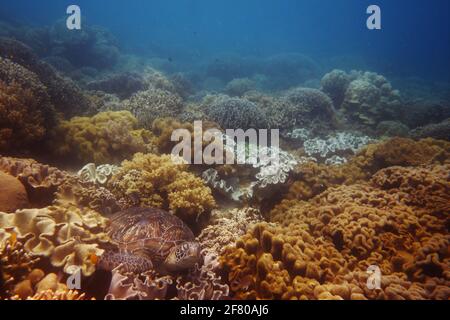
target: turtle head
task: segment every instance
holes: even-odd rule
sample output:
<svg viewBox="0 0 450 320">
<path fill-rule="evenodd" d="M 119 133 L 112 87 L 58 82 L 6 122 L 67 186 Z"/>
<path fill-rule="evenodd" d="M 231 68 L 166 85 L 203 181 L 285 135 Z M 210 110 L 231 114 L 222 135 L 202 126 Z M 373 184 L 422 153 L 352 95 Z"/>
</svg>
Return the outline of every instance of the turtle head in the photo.
<svg viewBox="0 0 450 320">
<path fill-rule="evenodd" d="M 183 243 L 175 246 L 174 246 L 165 260 L 164 264 L 167 269 L 168 270 L 173 272 L 191 268 L 198 262 L 200 261 L 200 246 L 198 242 L 192 241 L 187 241 Z"/>
</svg>

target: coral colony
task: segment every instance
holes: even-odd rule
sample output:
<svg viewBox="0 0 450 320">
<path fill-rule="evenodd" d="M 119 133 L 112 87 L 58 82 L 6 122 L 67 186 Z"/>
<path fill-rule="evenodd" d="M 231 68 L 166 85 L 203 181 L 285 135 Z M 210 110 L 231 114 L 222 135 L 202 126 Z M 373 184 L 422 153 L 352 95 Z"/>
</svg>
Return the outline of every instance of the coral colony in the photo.
<svg viewBox="0 0 450 320">
<path fill-rule="evenodd" d="M 81 9 L 72 5 L 67 12 L 71 18 L 38 28 L 0 20 L 0 298 L 16 300 L 155 299 L 213 300 L 224 299 L 450 299 L 450 236 L 448 232 L 450 205 L 450 102 L 422 99 L 420 105 L 383 75 L 372 71 L 332 69 L 305 55 L 294 53 L 257 57 L 226 56 L 186 68 L 175 69 L 164 57 L 148 59 L 125 53 L 110 31 L 80 21 Z M 381 9 L 372 5 L 367 25 L 370 30 L 380 30 Z M 183 313 L 211 315 L 215 310 L 187 305 Z M 432 97 L 446 97 L 436 87 Z M 108 272 L 109 278 L 98 276 Z"/>
</svg>

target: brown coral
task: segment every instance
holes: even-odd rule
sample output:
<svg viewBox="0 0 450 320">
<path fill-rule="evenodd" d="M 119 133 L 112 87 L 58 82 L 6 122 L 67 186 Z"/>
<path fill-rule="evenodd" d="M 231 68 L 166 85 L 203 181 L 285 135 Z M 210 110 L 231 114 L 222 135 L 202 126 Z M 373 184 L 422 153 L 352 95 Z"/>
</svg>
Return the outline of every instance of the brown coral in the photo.
<svg viewBox="0 0 450 320">
<path fill-rule="evenodd" d="M 21 182 L 16 178 L 10 175 L 0 171 L 0 211 L 9 212 L 13 212 L 19 209 L 25 208 L 29 205 L 28 198 L 25 188 Z"/>
<path fill-rule="evenodd" d="M 222 268 L 235 298 L 256 299 L 446 299 L 450 296 L 448 272 L 450 264 L 448 249 L 450 238 L 447 233 L 448 219 L 448 166 L 436 165 L 422 168 L 389 168 L 381 171 L 373 178 L 373 182 L 330 188 L 307 202 L 295 200 L 286 200 L 272 211 L 271 219 L 275 224 L 260 224 L 238 241 L 235 248 L 228 248 L 222 256 Z M 377 266 L 381 272 L 381 287 L 372 291 L 366 285 L 367 277 L 363 276 L 370 266 Z"/>
<path fill-rule="evenodd" d="M 425 139 L 418 141 L 405 138 L 393 138 L 388 140 L 366 146 L 347 162 L 340 165 L 329 166 L 312 162 L 303 162 L 297 165 L 292 176 L 293 181 L 285 198 L 291 200 L 295 199 L 300 200 L 308 200 L 330 188 L 341 185 L 349 185 L 370 180 L 371 176 L 381 169 L 393 166 L 415 166 L 419 165 L 448 163 L 450 156 L 450 144 L 445 141 L 430 139 Z"/>
</svg>

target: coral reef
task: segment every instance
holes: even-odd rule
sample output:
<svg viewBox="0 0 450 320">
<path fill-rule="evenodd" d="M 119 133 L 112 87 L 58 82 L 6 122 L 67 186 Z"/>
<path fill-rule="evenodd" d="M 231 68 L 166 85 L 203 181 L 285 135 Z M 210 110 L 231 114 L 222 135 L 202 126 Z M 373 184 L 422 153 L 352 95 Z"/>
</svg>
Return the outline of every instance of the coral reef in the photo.
<svg viewBox="0 0 450 320">
<path fill-rule="evenodd" d="M 341 165 L 330 166 L 325 164 L 320 164 L 310 161 L 308 162 L 299 164 L 294 170 L 291 178 L 295 181 L 290 185 L 288 193 L 286 195 L 286 199 L 308 200 L 321 193 L 331 187 L 342 185 L 348 185 L 367 180 L 367 175 L 361 169 L 354 165 L 348 163 Z"/>
<path fill-rule="evenodd" d="M 445 140 L 450 141 L 450 118 L 439 123 L 431 124 L 411 130 L 409 134 L 411 138 L 416 139 L 431 138 Z"/>
<path fill-rule="evenodd" d="M 147 207 L 155 207 L 170 210 L 184 221 L 191 226 L 197 226 L 199 218 L 208 216 L 209 212 L 215 207 L 215 201 L 211 194 L 211 190 L 205 186 L 203 180 L 188 172 L 186 165 L 178 164 L 174 163 L 170 155 L 159 156 L 152 154 L 147 154 L 137 153 L 131 161 L 124 161 L 116 174 L 114 174 L 108 183 L 107 186 L 118 199 L 128 207 L 140 206 Z"/>
<path fill-rule="evenodd" d="M 345 97 L 345 94 L 351 81 L 352 81 L 352 77 L 344 71 L 335 69 L 328 73 L 322 78 L 321 83 L 321 90 L 327 94 L 333 101 L 335 107 L 339 108 L 343 102 Z"/>
<path fill-rule="evenodd" d="M 137 121 L 129 111 L 118 111 L 116 112 L 106 112 L 100 113 L 92 117 L 76 117 L 68 121 L 63 121 L 55 130 L 55 153 L 60 156 L 75 158 L 82 162 L 109 163 L 119 163 L 124 159 L 129 157 L 138 152 L 151 152 L 155 150 L 152 140 L 153 136 L 149 131 L 141 129 L 137 129 Z"/>
<path fill-rule="evenodd" d="M 225 95 L 219 95 L 217 96 L 207 96 L 202 103 L 207 114 L 211 120 L 219 124 L 223 129 L 241 129 L 245 130 L 250 129 L 264 129 L 268 127 L 264 116 L 260 110 L 259 110 L 257 105 L 245 99 L 237 98 L 232 98 Z"/>
<path fill-rule="evenodd" d="M 281 112 L 281 122 L 278 124 L 281 129 L 307 128 L 316 134 L 319 134 L 329 130 L 330 124 L 333 126 L 335 114 L 333 103 L 329 97 L 319 90 L 307 88 L 297 88 L 289 91 L 282 97 L 282 103 L 279 112 Z"/>
<path fill-rule="evenodd" d="M 243 236 L 251 226 L 263 220 L 263 219 L 258 209 L 250 208 L 226 210 L 213 210 L 210 221 L 208 226 L 203 229 L 197 239 L 201 244 L 203 248 L 207 249 L 209 252 L 213 252 L 219 255 L 223 254 L 225 250 L 228 246 L 234 246 L 237 237 Z"/>
<path fill-rule="evenodd" d="M 11 60 L 9 61 L 22 67 L 21 71 L 15 71 L 13 76 L 9 70 L 6 80 L 4 72 L 0 72 L 0 79 L 8 83 L 18 78 L 23 79 L 24 69 L 28 70 L 28 74 L 31 72 L 44 86 L 46 93 L 49 97 L 54 109 L 62 113 L 67 116 L 79 115 L 89 110 L 94 109 L 92 103 L 73 81 L 63 77 L 56 72 L 51 66 L 44 62 L 39 60 L 37 56 L 32 52 L 30 48 L 18 41 L 6 38 L 0 38 L 0 57 Z M 13 70 L 18 68 L 16 65 Z"/>
<path fill-rule="evenodd" d="M 150 129 L 155 119 L 159 118 L 170 117 L 175 118 L 181 112 L 184 107 L 182 99 L 177 95 L 167 90 L 151 87 L 147 90 L 141 91 L 131 96 L 129 100 L 124 100 L 124 108 L 132 113 L 138 120 L 140 125 L 149 129 Z"/>
<path fill-rule="evenodd" d="M 326 140 L 318 138 L 308 139 L 303 143 L 303 149 L 307 156 L 327 162 L 333 156 L 338 156 L 342 157 L 355 154 L 363 147 L 374 141 L 367 136 L 358 135 L 347 132 L 340 132 L 335 135 L 328 136 Z"/>
<path fill-rule="evenodd" d="M 409 133 L 409 128 L 405 125 L 402 123 L 398 121 L 382 121 L 377 125 L 376 129 L 377 133 L 380 136 L 391 137 L 407 137 Z"/>
<path fill-rule="evenodd" d="M 272 224 L 260 224 L 237 242 L 235 248 L 228 248 L 221 257 L 223 272 L 227 275 L 232 297 L 246 299 L 400 299 L 448 299 L 450 292 L 448 288 L 448 245 L 450 240 L 446 230 L 448 206 L 448 176 L 442 173 L 448 172 L 448 167 L 432 166 L 420 168 L 390 168 L 380 172 L 373 180 L 375 184 L 358 184 L 330 189 L 308 202 L 290 201 L 274 209 L 271 216 Z M 370 290 L 366 284 L 367 277 L 362 276 L 370 266 L 376 265 L 382 272 L 380 289 Z M 425 199 L 432 199 L 427 205 L 423 206 Z"/>
<path fill-rule="evenodd" d="M 22 151 L 33 148 L 36 143 L 42 142 L 46 136 L 47 132 L 54 124 L 54 110 L 49 97 L 44 86 L 35 74 L 9 60 L 0 57 L 0 151 L 11 150 Z"/>
<path fill-rule="evenodd" d="M 341 106 L 341 110 L 349 120 L 371 126 L 376 126 L 380 121 L 393 120 L 397 119 L 402 114 L 402 103 L 400 95 L 398 91 L 394 90 L 388 80 L 382 76 L 375 73 L 367 72 L 364 73 L 360 72 L 353 75 L 355 78 L 348 86 L 346 91 L 344 100 Z"/>
<path fill-rule="evenodd" d="M 255 84 L 251 79 L 247 78 L 242 78 L 238 79 L 234 79 L 232 80 L 226 85 L 225 92 L 227 94 L 230 96 L 235 96 L 240 97 L 244 95 L 247 92 L 254 90 L 256 85 Z"/>
<path fill-rule="evenodd" d="M 437 78 L 420 79 L 418 74 L 407 78 L 390 69 L 389 78 L 374 72 L 346 71 L 366 63 L 359 57 L 321 57 L 316 61 L 299 53 L 266 53 L 262 50 L 225 53 L 208 53 L 203 46 L 185 47 L 186 42 L 167 47 L 147 41 L 125 54 L 109 30 L 83 23 L 82 29 L 69 31 L 63 18 L 50 26 L 27 26 L 3 16 L 0 29 L 0 300 L 78 300 L 97 299 L 116 300 L 317 299 L 321 300 L 450 299 L 450 106 L 449 83 Z M 279 136 L 270 132 L 270 145 L 265 144 L 263 131 L 259 132 L 258 146 L 248 138 L 243 144 L 225 129 L 279 129 Z M 184 159 L 171 154 L 180 141 L 171 141 L 175 129 L 190 134 L 191 149 Z M 74 292 L 69 284 L 79 270 L 83 286 Z M 204 136 L 199 146 L 198 136 L 213 128 L 216 136 Z"/>
<path fill-rule="evenodd" d="M 94 81 L 87 83 L 87 88 L 90 90 L 101 91 L 112 94 L 116 94 L 120 99 L 127 99 L 132 95 L 137 92 L 145 89 L 145 85 L 144 80 L 142 76 L 136 73 L 124 72 L 126 73 L 116 74 L 112 75 L 104 79 Z"/>
</svg>

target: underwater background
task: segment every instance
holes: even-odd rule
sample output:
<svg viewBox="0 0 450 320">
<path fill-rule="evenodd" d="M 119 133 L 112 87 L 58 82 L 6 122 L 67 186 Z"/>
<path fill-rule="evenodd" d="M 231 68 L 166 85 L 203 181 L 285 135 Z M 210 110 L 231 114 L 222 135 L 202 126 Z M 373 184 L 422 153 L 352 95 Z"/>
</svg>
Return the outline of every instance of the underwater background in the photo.
<svg viewBox="0 0 450 320">
<path fill-rule="evenodd" d="M 177 0 L 159 1 L 80 0 L 76 3 L 81 9 L 81 31 L 66 28 L 68 1 L 17 1 L 0 3 L 0 298 L 18 300 L 112 299 L 171 299 L 194 300 L 237 299 L 450 299 L 450 58 L 450 1 L 442 0 L 351 1 L 347 0 L 256 0 L 236 1 Z M 201 153 L 203 164 L 175 164 L 170 155 L 177 143 L 171 140 L 172 132 L 180 129 L 192 136 L 215 127 L 226 146 L 222 156 L 246 157 L 246 164 L 209 164 L 213 155 L 194 148 L 188 152 L 192 159 Z M 234 147 L 225 129 L 279 129 L 280 145 L 268 145 L 269 159 L 262 159 L 251 152 L 259 147 L 248 141 L 244 151 Z M 382 30 L 369 30 L 366 25 L 368 5 L 380 6 Z M 202 129 L 193 124 L 201 119 Z M 211 145 L 202 140 L 203 150 Z"/>
</svg>

